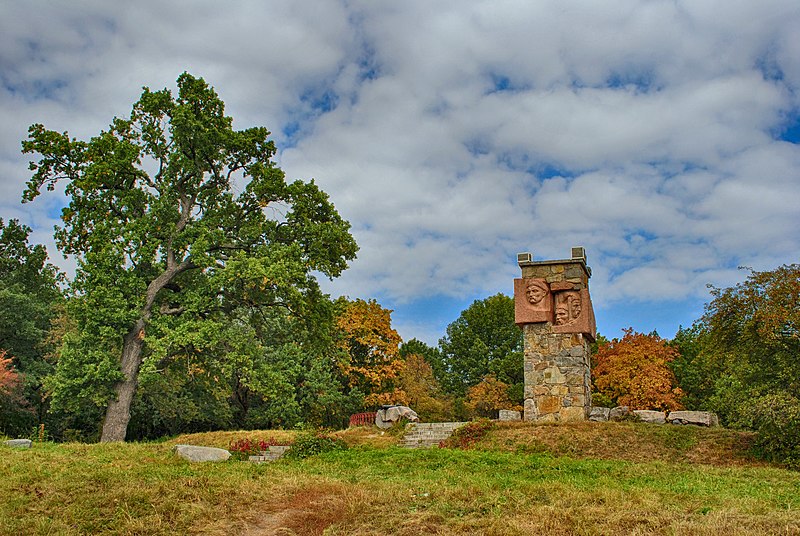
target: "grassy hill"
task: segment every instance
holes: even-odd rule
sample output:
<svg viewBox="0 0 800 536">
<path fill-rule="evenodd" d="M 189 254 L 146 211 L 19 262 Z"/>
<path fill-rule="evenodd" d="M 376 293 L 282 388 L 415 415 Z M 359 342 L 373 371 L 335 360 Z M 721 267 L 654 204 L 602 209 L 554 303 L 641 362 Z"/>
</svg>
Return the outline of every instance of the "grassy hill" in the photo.
<svg viewBox="0 0 800 536">
<path fill-rule="evenodd" d="M 755 461 L 748 453 L 752 435 L 728 430 L 629 423 L 588 423 L 551 425 L 499 424 L 471 450 L 437 449 L 415 451 L 396 448 L 400 433 L 367 428 L 337 432 L 353 448 L 300 460 L 286 460 L 260 465 L 238 462 L 189 464 L 172 453 L 171 447 L 180 443 L 227 447 L 231 441 L 242 438 L 291 440 L 292 431 L 220 432 L 182 436 L 164 442 L 103 445 L 35 443 L 33 450 L 0 449 L 0 534 L 323 534 L 570 534 L 800 534 L 800 474 Z"/>
</svg>

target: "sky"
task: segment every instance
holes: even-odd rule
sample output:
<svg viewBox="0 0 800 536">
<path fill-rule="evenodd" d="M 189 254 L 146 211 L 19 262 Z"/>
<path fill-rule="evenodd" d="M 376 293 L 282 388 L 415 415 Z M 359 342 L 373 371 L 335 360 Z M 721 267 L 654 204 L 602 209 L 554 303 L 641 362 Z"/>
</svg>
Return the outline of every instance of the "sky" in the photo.
<svg viewBox="0 0 800 536">
<path fill-rule="evenodd" d="M 114 116 L 127 116 L 144 87 L 174 89 L 177 76 L 186 70 L 214 85 L 237 129 L 266 125 L 278 148 L 277 161 L 289 178 L 315 179 L 351 226 L 361 251 L 343 276 L 322 285 L 332 296 L 373 299 L 393 311 L 393 324 L 405 341 L 414 337 L 434 345 L 470 303 L 500 293 L 512 295 L 517 252 L 531 252 L 536 260 L 569 258 L 572 246 L 584 246 L 593 275 L 589 284 L 600 334 L 621 337 L 623 327 L 669 337 L 698 318 L 710 297 L 708 286 L 727 287 L 746 279 L 743 267 L 766 271 L 800 259 L 800 4 L 797 0 L 725 1 L 609 0 L 605 1 L 331 0 L 73 2 L 0 0 L 0 218 L 16 218 L 33 228 L 32 241 L 47 244 L 54 262 L 69 271 L 75 266 L 54 248 L 52 234 L 65 199 L 55 192 L 21 205 L 21 193 L 31 174 L 19 146 L 34 122 L 85 140 L 107 127 Z"/>
</svg>

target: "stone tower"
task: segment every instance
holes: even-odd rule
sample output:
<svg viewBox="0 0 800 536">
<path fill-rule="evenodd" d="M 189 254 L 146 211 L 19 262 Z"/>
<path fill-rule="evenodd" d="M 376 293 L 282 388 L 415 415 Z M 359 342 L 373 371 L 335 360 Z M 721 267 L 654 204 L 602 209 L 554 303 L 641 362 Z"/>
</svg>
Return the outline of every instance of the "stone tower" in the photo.
<svg viewBox="0 0 800 536">
<path fill-rule="evenodd" d="M 585 420 L 591 407 L 590 382 L 591 345 L 596 336 L 595 319 L 588 288 L 591 269 L 587 266 L 584 247 L 573 247 L 571 259 L 543 261 L 534 261 L 530 253 L 518 254 L 518 261 L 523 277 L 514 280 L 515 322 L 524 332 L 524 419 L 530 421 L 568 421 Z"/>
</svg>

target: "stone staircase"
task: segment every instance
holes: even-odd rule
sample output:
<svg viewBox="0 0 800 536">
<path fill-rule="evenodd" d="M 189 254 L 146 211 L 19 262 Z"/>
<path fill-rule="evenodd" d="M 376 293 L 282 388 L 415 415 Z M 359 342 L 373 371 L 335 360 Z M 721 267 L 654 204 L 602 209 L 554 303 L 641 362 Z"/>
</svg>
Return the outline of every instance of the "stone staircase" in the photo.
<svg viewBox="0 0 800 536">
<path fill-rule="evenodd" d="M 406 448 L 429 448 L 437 445 L 443 440 L 449 438 L 453 431 L 468 423 L 464 422 L 446 422 L 444 423 L 410 423 L 406 425 L 406 430 L 404 435 L 400 442 L 400 446 Z"/>
</svg>

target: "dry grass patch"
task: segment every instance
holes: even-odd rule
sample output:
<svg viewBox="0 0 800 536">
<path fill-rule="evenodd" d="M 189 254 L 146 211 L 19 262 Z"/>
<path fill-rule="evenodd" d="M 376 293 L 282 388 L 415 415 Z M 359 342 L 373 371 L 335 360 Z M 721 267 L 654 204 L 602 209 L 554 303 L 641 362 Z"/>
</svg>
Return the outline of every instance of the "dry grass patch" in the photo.
<svg viewBox="0 0 800 536">
<path fill-rule="evenodd" d="M 698 463 L 720 466 L 767 466 L 753 457 L 751 450 L 754 434 L 718 428 L 706 428 L 690 426 L 662 425 L 629 422 L 538 424 L 518 423 L 499 423 L 480 444 L 478 448 L 524 453 L 547 453 L 557 456 L 568 456 L 577 458 L 610 459 L 638 462 L 656 461 Z"/>
</svg>

